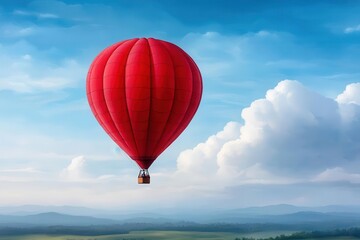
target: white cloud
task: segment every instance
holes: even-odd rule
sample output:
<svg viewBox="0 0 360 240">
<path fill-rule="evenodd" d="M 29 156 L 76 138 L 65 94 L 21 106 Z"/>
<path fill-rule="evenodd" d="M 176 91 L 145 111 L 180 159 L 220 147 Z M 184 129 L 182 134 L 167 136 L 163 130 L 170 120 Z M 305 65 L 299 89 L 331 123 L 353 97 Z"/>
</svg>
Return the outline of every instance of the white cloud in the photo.
<svg viewBox="0 0 360 240">
<path fill-rule="evenodd" d="M 346 34 L 350 33 L 359 32 L 360 30 L 360 23 L 359 25 L 351 27 L 349 27 L 345 28 L 344 33 L 348 33 Z"/>
<path fill-rule="evenodd" d="M 70 164 L 62 171 L 61 176 L 65 179 L 71 181 L 82 181 L 87 179 L 89 177 L 88 176 L 85 170 L 86 161 L 84 157 L 85 156 L 79 156 L 72 159 Z"/>
<path fill-rule="evenodd" d="M 219 153 L 220 171 L 226 173 L 230 171 L 238 172 L 242 169 L 247 168 L 259 163 L 267 170 L 276 174 L 285 175 L 306 175 L 310 172 L 315 171 L 324 166 L 330 165 L 342 158 L 341 154 L 342 146 L 338 146 L 339 142 L 338 135 L 339 134 L 340 118 L 337 112 L 337 106 L 336 102 L 306 89 L 298 81 L 281 81 L 274 89 L 268 91 L 265 99 L 256 100 L 250 106 L 242 111 L 242 116 L 245 122 L 244 126 L 241 129 L 241 135 L 239 139 L 226 143 Z"/>
<path fill-rule="evenodd" d="M 7 168 L 4 168 L 0 169 L 0 181 L 7 182 L 23 182 L 36 181 L 43 180 L 46 173 L 34 167 L 28 166 L 32 164 L 28 163 L 25 163 L 27 164 L 20 164 L 16 167 L 12 168 L 11 167 Z"/>
<path fill-rule="evenodd" d="M 238 138 L 240 134 L 240 124 L 235 122 L 228 122 L 224 129 L 215 135 L 210 136 L 205 143 L 201 143 L 197 145 L 194 149 L 191 149 L 181 152 L 178 158 L 177 165 L 178 171 L 183 172 L 199 172 L 206 173 L 210 175 L 216 173 L 217 167 L 218 167 L 214 157 L 225 143 L 231 140 Z"/>
<path fill-rule="evenodd" d="M 345 91 L 339 95 L 337 96 L 336 101 L 340 103 L 353 103 L 359 105 L 360 105 L 360 83 L 353 83 L 348 85 L 347 84 Z"/>
<path fill-rule="evenodd" d="M 26 168 L 10 169 L 4 169 L 0 170 L 0 172 L 5 173 L 38 173 L 42 172 L 32 167 L 28 167 Z"/>
<path fill-rule="evenodd" d="M 34 16 L 40 18 L 49 19 L 53 19 L 60 18 L 56 15 L 51 13 L 47 13 L 33 12 L 20 10 L 16 10 L 13 12 L 15 15 L 24 16 Z"/>
<path fill-rule="evenodd" d="M 353 83 L 348 85 L 347 84 L 345 91 L 339 95 L 337 96 L 336 100 L 339 104 L 339 111 L 343 121 L 346 123 L 343 127 L 350 133 L 351 131 L 355 131 L 358 127 L 359 123 L 358 119 L 360 114 L 360 107 L 359 109 L 360 101 L 360 96 L 359 98 L 360 90 L 360 83 Z"/>
<path fill-rule="evenodd" d="M 220 142 L 208 141 L 200 144 L 193 149 L 184 151 L 178 158 L 178 166 L 180 170 L 193 173 L 195 177 L 204 176 L 204 172 L 217 172 L 219 179 L 227 179 L 231 182 L 237 182 L 236 179 L 242 183 L 252 182 L 271 183 L 285 183 L 309 180 L 317 174 L 330 168 L 345 167 L 360 161 L 360 139 L 357 134 L 360 129 L 360 105 L 344 103 L 346 102 L 356 103 L 358 96 L 355 92 L 360 91 L 360 84 L 350 84 L 346 89 L 337 99 L 346 99 L 339 103 L 333 99 L 328 98 L 309 90 L 296 81 L 285 80 L 279 83 L 275 88 L 268 91 L 265 98 L 254 101 L 250 106 L 242 111 L 242 117 L 245 123 L 240 129 L 240 133 L 236 138 L 236 130 L 233 137 Z M 344 115 L 344 108 L 347 112 L 350 104 L 352 108 L 352 115 Z"/>
<path fill-rule="evenodd" d="M 347 181 L 353 183 L 360 183 L 360 173 L 352 173 L 348 172 L 342 168 L 340 167 L 334 167 L 336 168 L 327 169 L 318 175 L 314 178 L 314 181 L 319 182 L 328 182 Z"/>
</svg>

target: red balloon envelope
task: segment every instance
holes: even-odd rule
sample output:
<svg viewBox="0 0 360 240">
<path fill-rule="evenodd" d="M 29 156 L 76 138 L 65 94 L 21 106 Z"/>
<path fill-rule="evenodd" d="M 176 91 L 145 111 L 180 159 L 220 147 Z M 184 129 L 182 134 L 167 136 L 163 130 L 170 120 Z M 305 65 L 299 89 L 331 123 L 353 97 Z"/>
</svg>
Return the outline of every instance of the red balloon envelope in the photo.
<svg viewBox="0 0 360 240">
<path fill-rule="evenodd" d="M 150 179 L 147 170 L 159 155 L 180 135 L 190 122 L 198 108 L 202 93 L 202 80 L 200 72 L 192 58 L 179 47 L 169 42 L 151 38 L 136 38 L 117 43 L 103 50 L 95 59 L 91 65 L 87 77 L 86 89 L 88 101 L 93 113 L 100 124 L 112 139 L 139 165 L 142 170 L 139 176 L 139 183 L 149 183 Z"/>
</svg>

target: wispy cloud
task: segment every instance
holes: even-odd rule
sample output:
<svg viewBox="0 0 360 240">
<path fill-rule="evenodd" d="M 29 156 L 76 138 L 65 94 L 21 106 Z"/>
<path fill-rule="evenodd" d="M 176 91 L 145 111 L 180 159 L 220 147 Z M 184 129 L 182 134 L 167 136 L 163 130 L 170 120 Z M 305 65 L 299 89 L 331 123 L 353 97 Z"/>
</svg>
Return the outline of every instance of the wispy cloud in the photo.
<svg viewBox="0 0 360 240">
<path fill-rule="evenodd" d="M 32 167 L 28 167 L 26 168 L 10 169 L 0 169 L 0 172 L 5 173 L 38 173 L 42 172 Z"/>
<path fill-rule="evenodd" d="M 344 29 L 344 33 L 349 34 L 349 33 L 360 32 L 360 23 L 359 25 L 351 27 L 348 27 Z"/>
<path fill-rule="evenodd" d="M 8 25 L 4 25 L 0 26 L 0 30 L 3 36 L 9 37 L 11 38 L 15 37 L 16 38 L 20 37 L 24 37 L 32 35 L 36 32 L 36 27 L 34 26 L 22 26 L 11 24 L 6 24 Z"/>
<path fill-rule="evenodd" d="M 86 68 L 77 61 L 73 59 L 65 59 L 56 65 L 47 62 L 42 59 L 34 57 L 31 54 L 24 52 L 17 54 L 17 52 L 11 53 L 6 53 L 6 50 L 0 57 L 0 62 L 2 66 L 0 70 L 0 90 L 8 90 L 21 93 L 29 93 L 41 91 L 54 91 L 76 86 L 86 75 Z"/>
<path fill-rule="evenodd" d="M 281 59 L 283 60 L 270 61 L 265 63 L 265 65 L 273 68 L 284 69 L 306 69 L 313 68 L 318 67 L 316 66 L 318 65 L 313 62 L 306 62 L 297 60 L 289 59 Z"/>
<path fill-rule="evenodd" d="M 360 173 L 353 173 L 349 172 L 344 169 L 340 167 L 334 167 L 336 168 L 326 169 L 326 170 L 322 172 L 314 178 L 314 181 L 321 182 L 331 182 L 346 181 L 352 183 L 360 183 Z"/>
<path fill-rule="evenodd" d="M 33 16 L 38 18 L 49 19 L 55 19 L 60 17 L 55 14 L 50 13 L 46 13 L 34 12 L 20 10 L 16 10 L 12 13 L 15 15 L 24 16 Z"/>
</svg>

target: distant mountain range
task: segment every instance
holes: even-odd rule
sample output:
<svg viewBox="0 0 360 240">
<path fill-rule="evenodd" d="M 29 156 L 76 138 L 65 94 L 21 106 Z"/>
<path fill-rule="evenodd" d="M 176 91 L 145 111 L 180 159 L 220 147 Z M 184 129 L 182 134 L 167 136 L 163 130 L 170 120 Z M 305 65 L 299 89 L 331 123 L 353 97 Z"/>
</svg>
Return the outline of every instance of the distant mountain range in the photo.
<svg viewBox="0 0 360 240">
<path fill-rule="evenodd" d="M 360 225 L 360 206 L 333 206 L 311 207 L 300 207 L 282 204 L 269 206 L 244 208 L 229 210 L 225 210 L 203 211 L 199 212 L 193 211 L 169 211 L 166 213 L 160 211 L 152 213 L 111 211 L 69 206 L 40 206 L 30 205 L 14 207 L 0 207 L 0 226 L 55 226 L 59 225 L 66 226 L 114 225 L 136 223 L 165 224 L 175 224 L 187 222 L 195 222 L 201 224 L 211 224 L 215 223 L 236 224 L 297 224 L 332 223 L 341 225 Z"/>
<path fill-rule="evenodd" d="M 5 215 L 16 215 L 23 216 L 27 215 L 43 213 L 48 212 L 55 212 L 64 214 L 77 215 L 94 216 L 92 215 L 102 214 L 107 211 L 83 207 L 67 206 L 52 206 L 30 205 L 23 205 L 21 206 L 6 206 L 0 207 L 0 214 Z"/>
<path fill-rule="evenodd" d="M 66 226 L 78 226 L 101 225 L 107 225 L 118 224 L 118 222 L 114 220 L 98 218 L 86 216 L 79 216 L 67 215 L 54 212 L 50 212 L 46 213 L 42 213 L 33 215 L 21 216 L 4 215 L 0 215 L 0 226 L 24 226 L 22 225 L 31 226 L 59 226 L 57 225 Z"/>
<path fill-rule="evenodd" d="M 235 210 L 238 213 L 244 214 L 261 215 L 274 215 L 289 214 L 299 212 L 320 212 L 324 213 L 331 212 L 341 212 L 360 213 L 360 205 L 358 206 L 349 206 L 337 205 L 333 205 L 314 207 L 301 207 L 292 205 L 284 204 L 281 204 L 277 205 L 273 205 L 258 207 L 254 207 L 242 208 Z"/>
<path fill-rule="evenodd" d="M 122 210 L 109 210 L 72 206 L 52 206 L 30 205 L 23 205 L 21 206 L 4 206 L 0 207 L 0 214 L 5 215 L 17 215 L 22 216 L 47 212 L 54 212 L 71 215 L 94 216 L 109 216 L 136 215 L 140 214 L 150 216 L 158 215 L 160 216 L 177 215 L 184 212 L 187 214 L 191 212 L 194 213 L 194 209 L 187 210 L 181 209 L 154 209 L 153 212 L 146 212 L 146 213 L 138 211 Z M 333 205 L 314 207 L 304 207 L 285 204 L 281 204 L 277 205 L 272 205 L 256 207 L 250 207 L 225 210 L 201 210 L 200 212 L 212 213 L 216 214 L 221 213 L 232 213 L 248 215 L 274 215 L 289 214 L 299 212 L 320 212 L 324 213 L 329 212 L 339 212 L 360 213 L 360 205 L 356 206 Z"/>
</svg>

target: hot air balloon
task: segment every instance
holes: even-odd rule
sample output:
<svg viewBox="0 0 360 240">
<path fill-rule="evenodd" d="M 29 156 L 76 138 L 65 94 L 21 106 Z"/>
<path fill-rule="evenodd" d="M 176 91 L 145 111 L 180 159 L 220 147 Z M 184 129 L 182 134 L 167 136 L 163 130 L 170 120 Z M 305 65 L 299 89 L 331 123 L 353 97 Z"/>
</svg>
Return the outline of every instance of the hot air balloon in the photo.
<svg viewBox="0 0 360 240">
<path fill-rule="evenodd" d="M 190 122 L 198 108 L 202 94 L 202 80 L 200 71 L 192 58 L 178 46 L 168 42 L 152 38 L 135 38 L 116 43 L 106 48 L 95 58 L 88 71 L 86 87 L 87 96 L 90 107 L 96 119 L 113 141 L 135 161 L 140 168 L 138 179 L 139 184 L 151 183 L 148 169 L 156 159 L 184 130 Z"/>
</svg>

